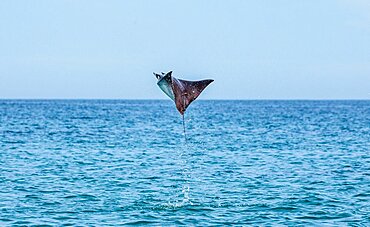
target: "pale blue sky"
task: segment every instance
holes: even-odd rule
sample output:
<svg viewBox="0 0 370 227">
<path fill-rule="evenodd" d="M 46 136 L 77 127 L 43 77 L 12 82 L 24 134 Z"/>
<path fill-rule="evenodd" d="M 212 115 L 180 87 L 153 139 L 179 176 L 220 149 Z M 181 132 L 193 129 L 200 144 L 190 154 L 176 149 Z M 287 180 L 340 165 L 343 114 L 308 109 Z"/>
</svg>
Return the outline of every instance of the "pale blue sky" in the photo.
<svg viewBox="0 0 370 227">
<path fill-rule="evenodd" d="M 59 0 L 29 1 L 1 0 L 0 5 L 0 98 L 126 98 L 130 99 L 167 98 L 156 85 L 152 72 L 174 70 L 174 76 L 187 79 L 214 78 L 215 82 L 201 95 L 203 99 L 370 99 L 370 0 L 319 0 L 217 1 L 213 0 L 159 1 L 107 1 Z"/>
</svg>

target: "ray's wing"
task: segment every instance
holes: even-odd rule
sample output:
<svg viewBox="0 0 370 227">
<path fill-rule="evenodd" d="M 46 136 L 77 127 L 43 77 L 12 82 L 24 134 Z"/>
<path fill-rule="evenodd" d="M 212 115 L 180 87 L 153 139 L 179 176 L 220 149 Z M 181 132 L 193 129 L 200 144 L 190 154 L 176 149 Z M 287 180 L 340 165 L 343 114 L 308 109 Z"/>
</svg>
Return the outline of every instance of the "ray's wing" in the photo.
<svg viewBox="0 0 370 227">
<path fill-rule="evenodd" d="M 183 115 L 185 111 L 190 104 L 192 102 L 197 98 L 208 85 L 214 81 L 215 80 L 209 79 L 197 81 L 188 81 L 179 79 L 172 77 L 172 83 L 176 106 L 179 112 Z"/>
</svg>

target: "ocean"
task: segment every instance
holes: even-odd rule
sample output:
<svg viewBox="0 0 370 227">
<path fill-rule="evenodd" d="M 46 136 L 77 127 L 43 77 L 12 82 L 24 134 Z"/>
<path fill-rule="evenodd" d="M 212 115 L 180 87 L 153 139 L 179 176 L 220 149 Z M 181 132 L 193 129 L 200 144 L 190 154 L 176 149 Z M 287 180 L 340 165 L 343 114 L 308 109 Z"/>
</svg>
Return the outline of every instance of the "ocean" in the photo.
<svg viewBox="0 0 370 227">
<path fill-rule="evenodd" d="M 186 141 L 183 132 L 182 119 L 171 100 L 0 100 L 0 226 L 110 226 L 125 225 L 178 226 L 269 225 L 336 226 L 341 225 L 370 226 L 370 101 L 252 101 L 224 101 L 198 100 L 191 104 L 185 115 Z"/>
</svg>

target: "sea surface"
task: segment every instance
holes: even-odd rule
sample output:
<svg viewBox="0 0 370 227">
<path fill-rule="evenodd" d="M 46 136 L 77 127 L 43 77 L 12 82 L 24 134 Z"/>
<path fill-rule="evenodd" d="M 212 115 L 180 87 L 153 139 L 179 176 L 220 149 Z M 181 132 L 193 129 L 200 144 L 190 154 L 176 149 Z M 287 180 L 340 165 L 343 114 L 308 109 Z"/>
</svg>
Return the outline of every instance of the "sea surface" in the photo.
<svg viewBox="0 0 370 227">
<path fill-rule="evenodd" d="M 184 138 L 182 119 L 170 100 L 0 100 L 0 226 L 76 226 L 107 226 L 130 225 L 171 226 L 275 225 L 330 226 L 346 225 L 355 226 L 370 226 L 370 101 L 211 101 L 197 100 L 188 109 L 185 116 L 187 142 Z"/>
</svg>

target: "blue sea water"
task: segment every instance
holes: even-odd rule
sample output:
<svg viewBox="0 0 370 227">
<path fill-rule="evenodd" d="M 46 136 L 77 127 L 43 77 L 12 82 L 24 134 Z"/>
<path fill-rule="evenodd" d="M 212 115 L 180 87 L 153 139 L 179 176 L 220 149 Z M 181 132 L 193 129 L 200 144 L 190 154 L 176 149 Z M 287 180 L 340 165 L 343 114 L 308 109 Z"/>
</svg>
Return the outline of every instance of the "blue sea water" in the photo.
<svg viewBox="0 0 370 227">
<path fill-rule="evenodd" d="M 240 225 L 303 225 L 334 226 L 341 225 L 370 226 L 370 101 L 196 101 L 189 108 L 185 116 L 186 124 L 187 142 L 184 141 L 182 119 L 171 101 L 87 100 L 1 100 L 0 105 L 0 225 L 24 226 L 41 225 L 71 225 L 104 226 L 131 225 L 177 226 Z"/>
</svg>

